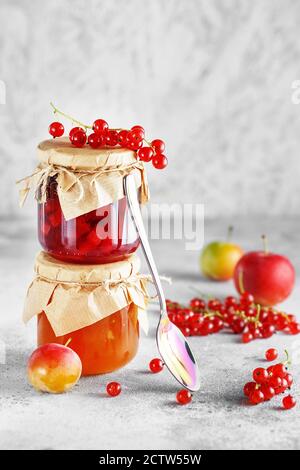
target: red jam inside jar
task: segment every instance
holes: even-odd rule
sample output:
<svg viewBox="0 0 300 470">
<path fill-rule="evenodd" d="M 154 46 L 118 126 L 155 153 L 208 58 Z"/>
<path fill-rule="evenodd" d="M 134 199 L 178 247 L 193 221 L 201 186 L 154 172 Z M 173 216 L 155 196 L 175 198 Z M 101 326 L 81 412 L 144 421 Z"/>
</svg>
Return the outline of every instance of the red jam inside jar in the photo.
<svg viewBox="0 0 300 470">
<path fill-rule="evenodd" d="M 136 354 L 138 348 L 139 338 L 139 330 L 137 310 L 135 304 L 131 304 L 126 307 L 91 325 L 72 332 L 66 335 L 57 337 L 54 332 L 44 312 L 38 315 L 38 346 L 48 343 L 53 343 L 65 344 L 71 338 L 70 346 L 79 356 L 82 362 L 82 375 L 94 375 L 108 373 L 118 369 L 126 365 Z"/>
<path fill-rule="evenodd" d="M 125 197 L 106 206 L 67 221 L 64 217 L 60 204 L 57 192 L 57 183 L 55 177 L 51 177 L 48 181 L 46 195 L 46 202 L 38 204 L 38 233 L 39 241 L 44 250 L 57 259 L 64 261 L 85 264 L 104 264 L 123 260 L 135 251 L 139 245 L 139 239 L 130 216 L 127 201 Z"/>
</svg>

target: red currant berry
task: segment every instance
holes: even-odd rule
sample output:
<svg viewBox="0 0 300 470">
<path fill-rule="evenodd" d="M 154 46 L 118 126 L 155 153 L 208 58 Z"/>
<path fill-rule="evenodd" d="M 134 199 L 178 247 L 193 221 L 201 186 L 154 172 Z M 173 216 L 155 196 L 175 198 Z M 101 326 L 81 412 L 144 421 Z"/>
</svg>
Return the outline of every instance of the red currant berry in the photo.
<svg viewBox="0 0 300 470">
<path fill-rule="evenodd" d="M 225 299 L 225 307 L 228 308 L 233 306 L 233 307 L 237 305 L 237 299 L 233 296 L 227 296 Z"/>
<path fill-rule="evenodd" d="M 137 152 L 137 153 L 139 160 L 146 162 L 150 162 L 153 156 L 153 151 L 151 147 L 141 147 Z"/>
<path fill-rule="evenodd" d="M 199 298 L 193 298 L 190 302 L 190 307 L 194 309 L 201 310 L 205 309 L 205 301 Z"/>
<path fill-rule="evenodd" d="M 268 381 L 268 384 L 274 388 L 275 390 L 280 387 L 281 387 L 282 383 L 282 379 L 280 377 L 276 376 L 271 376 Z"/>
<path fill-rule="evenodd" d="M 131 139 L 139 141 L 144 139 L 145 135 L 145 132 L 143 127 L 141 126 L 133 126 L 131 129 L 130 133 L 130 137 Z"/>
<path fill-rule="evenodd" d="M 275 348 L 271 348 L 269 349 L 265 352 L 265 356 L 267 361 L 271 361 L 275 360 L 278 356 L 278 352 Z"/>
<path fill-rule="evenodd" d="M 140 141 L 131 140 L 129 135 L 128 133 L 128 138 L 126 144 L 126 148 L 130 149 L 131 150 L 136 151 L 143 147 L 143 142 L 142 140 Z"/>
<path fill-rule="evenodd" d="M 238 318 L 232 322 L 231 327 L 232 331 L 236 334 L 238 334 L 242 333 L 245 327 L 245 321 L 242 319 Z"/>
<path fill-rule="evenodd" d="M 105 134 L 105 144 L 109 146 L 114 146 L 118 145 L 119 142 L 118 133 L 116 130 L 107 130 L 107 131 Z"/>
<path fill-rule="evenodd" d="M 127 142 L 128 132 L 129 131 L 124 129 L 119 132 L 118 137 L 119 143 L 120 145 L 125 147 Z"/>
<path fill-rule="evenodd" d="M 75 146 L 78 147 L 82 147 L 85 145 L 87 138 L 86 133 L 80 130 L 76 132 L 72 135 L 71 143 Z"/>
<path fill-rule="evenodd" d="M 99 134 L 93 133 L 88 136 L 88 143 L 92 149 L 93 148 L 96 149 L 100 147 L 103 143 L 103 139 L 101 135 Z"/>
<path fill-rule="evenodd" d="M 264 338 L 268 338 L 272 336 L 275 332 L 275 326 L 271 324 L 264 324 L 261 329 L 262 337 Z"/>
<path fill-rule="evenodd" d="M 275 391 L 276 395 L 281 394 L 279 393 L 284 393 L 288 387 L 288 383 L 286 379 L 284 378 L 282 378 L 281 381 L 281 386 L 276 388 Z"/>
<path fill-rule="evenodd" d="M 254 302 L 254 298 L 253 295 L 248 292 L 243 292 L 240 297 L 240 302 L 244 305 L 250 305 Z"/>
<path fill-rule="evenodd" d="M 156 139 L 151 142 L 151 146 L 152 146 L 156 154 L 157 153 L 163 153 L 165 149 L 165 142 L 160 139 Z"/>
<path fill-rule="evenodd" d="M 206 336 L 212 333 L 213 333 L 214 327 L 213 322 L 209 320 L 205 319 L 200 327 L 199 334 L 201 336 Z"/>
<path fill-rule="evenodd" d="M 266 401 L 272 399 L 275 395 L 275 389 L 268 384 L 262 384 L 261 388 L 260 389 L 264 396 L 264 400 Z"/>
<path fill-rule="evenodd" d="M 287 372 L 285 365 L 281 363 L 274 365 L 273 370 L 273 375 L 281 378 L 285 377 L 285 376 Z"/>
<path fill-rule="evenodd" d="M 162 154 L 156 154 L 152 159 L 152 163 L 154 167 L 154 168 L 162 170 L 163 169 L 168 165 L 168 161 L 166 156 Z"/>
<path fill-rule="evenodd" d="M 287 373 L 285 377 L 286 380 L 288 384 L 288 388 L 290 388 L 292 386 L 293 382 L 293 376 L 289 373 Z"/>
<path fill-rule="evenodd" d="M 63 135 L 64 133 L 64 125 L 59 122 L 52 122 L 49 126 L 49 130 L 48 128 L 50 135 L 52 135 L 55 139 L 55 137 L 59 137 Z"/>
<path fill-rule="evenodd" d="M 70 131 L 69 133 L 69 137 L 72 142 L 72 138 L 74 134 L 78 131 L 86 133 L 85 129 L 84 129 L 81 127 L 73 127 Z"/>
<path fill-rule="evenodd" d="M 299 334 L 300 332 L 300 324 L 296 322 L 291 322 L 290 324 L 289 322 L 288 329 L 290 334 L 295 335 Z"/>
<path fill-rule="evenodd" d="M 192 400 L 192 396 L 191 392 L 185 389 L 181 389 L 183 390 L 178 391 L 176 395 L 176 399 L 179 404 L 181 405 L 185 405 L 191 402 Z"/>
<path fill-rule="evenodd" d="M 121 385 L 117 382 L 111 382 L 107 384 L 106 388 L 107 394 L 113 397 L 118 396 L 121 392 Z"/>
<path fill-rule="evenodd" d="M 108 128 L 108 124 L 105 120 L 101 119 L 96 119 L 98 120 L 95 120 L 92 127 L 93 131 L 97 134 L 101 134 L 105 133 Z"/>
<path fill-rule="evenodd" d="M 256 389 L 250 394 L 249 398 L 251 403 L 254 404 L 258 404 L 263 402 L 264 400 L 264 395 L 261 391 L 260 389 Z"/>
<path fill-rule="evenodd" d="M 254 382 L 250 382 L 246 383 L 243 390 L 245 395 L 249 397 L 252 392 L 256 389 L 256 385 L 258 385 Z"/>
<path fill-rule="evenodd" d="M 218 311 L 221 305 L 221 302 L 217 299 L 212 299 L 210 300 L 209 300 L 207 305 L 209 310 L 216 311 Z"/>
<path fill-rule="evenodd" d="M 253 372 L 253 378 L 256 383 L 261 384 L 266 383 L 269 378 L 269 376 L 267 370 L 263 368 L 255 368 Z"/>
<path fill-rule="evenodd" d="M 151 360 L 149 364 L 149 368 L 152 373 L 157 373 L 162 371 L 164 367 L 164 365 L 163 361 L 159 358 L 155 358 Z"/>
<path fill-rule="evenodd" d="M 296 404 L 296 402 L 295 398 L 290 395 L 286 395 L 282 400 L 282 404 L 284 409 L 289 409 L 293 408 Z"/>
<path fill-rule="evenodd" d="M 248 332 L 244 332 L 242 336 L 242 341 L 243 343 L 247 343 L 251 342 L 254 338 L 252 334 L 253 333 Z"/>
<path fill-rule="evenodd" d="M 223 321 L 220 317 L 216 317 L 215 319 L 214 317 L 213 324 L 213 333 L 216 333 L 222 330 L 224 326 L 224 322 Z"/>
<path fill-rule="evenodd" d="M 187 337 L 187 336 L 191 336 L 191 331 L 189 327 L 183 326 L 185 327 L 181 328 L 181 330 L 183 334 L 183 335 Z"/>
</svg>

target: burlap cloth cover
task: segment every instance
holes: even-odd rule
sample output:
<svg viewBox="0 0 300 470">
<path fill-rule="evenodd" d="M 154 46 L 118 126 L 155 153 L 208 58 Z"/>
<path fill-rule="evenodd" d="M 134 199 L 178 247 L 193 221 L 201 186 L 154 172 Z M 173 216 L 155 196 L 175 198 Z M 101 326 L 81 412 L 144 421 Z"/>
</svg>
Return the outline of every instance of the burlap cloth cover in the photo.
<svg viewBox="0 0 300 470">
<path fill-rule="evenodd" d="M 33 317 L 44 311 L 54 331 L 56 336 L 62 336 L 76 330 L 93 324 L 132 303 L 137 307 L 141 326 L 147 329 L 147 321 L 145 311 L 148 297 L 146 286 L 149 276 L 139 275 L 140 259 L 134 255 L 124 261 L 103 265 L 82 265 L 65 263 L 54 259 L 44 252 L 40 252 L 37 256 L 35 264 L 36 277 L 28 288 L 23 314 L 23 318 L 26 324 Z"/>
<path fill-rule="evenodd" d="M 20 194 L 20 205 L 23 205 L 30 190 L 34 190 L 36 199 L 40 202 L 46 202 L 48 177 L 55 176 L 58 184 L 57 191 L 62 211 L 66 220 L 74 218 L 99 208 L 124 197 L 123 184 L 123 176 L 130 173 L 135 176 L 136 187 L 140 189 L 140 201 L 143 205 L 149 198 L 149 190 L 145 170 L 142 162 L 136 160 L 134 151 L 118 148 L 110 148 L 92 149 L 87 145 L 82 148 L 73 147 L 68 138 L 62 137 L 41 142 L 38 146 L 37 152 L 39 164 L 33 174 L 18 181 L 23 184 Z"/>
</svg>

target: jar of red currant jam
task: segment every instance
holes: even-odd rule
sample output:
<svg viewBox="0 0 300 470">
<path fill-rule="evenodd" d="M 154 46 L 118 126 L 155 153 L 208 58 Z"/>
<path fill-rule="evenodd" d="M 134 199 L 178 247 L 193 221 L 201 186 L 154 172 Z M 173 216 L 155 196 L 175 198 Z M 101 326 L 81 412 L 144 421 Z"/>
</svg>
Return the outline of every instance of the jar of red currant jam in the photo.
<svg viewBox="0 0 300 470">
<path fill-rule="evenodd" d="M 145 315 L 147 294 L 144 280 L 138 273 L 140 263 L 137 257 L 133 256 L 124 261 L 102 265 L 84 265 L 59 262 L 42 251 L 37 258 L 35 267 L 36 277 L 28 290 L 24 311 L 24 322 L 37 315 L 37 342 L 39 346 L 48 343 L 68 344 L 76 352 L 82 360 L 83 375 L 91 375 L 111 372 L 124 366 L 134 357 L 138 349 L 139 337 L 139 327 L 138 314 Z"/>
<path fill-rule="evenodd" d="M 147 193 L 144 170 L 141 162 L 136 161 L 135 153 L 130 150 L 118 148 L 109 148 L 93 149 L 88 146 L 81 148 L 75 148 L 65 137 L 42 142 L 38 147 L 38 156 L 40 161 L 39 170 L 41 174 L 37 191 L 38 201 L 38 235 L 40 243 L 44 250 L 57 259 L 69 262 L 90 264 L 109 263 L 122 260 L 135 252 L 139 244 L 139 239 L 130 216 L 126 198 L 123 191 L 123 174 L 134 173 L 139 193 Z"/>
</svg>

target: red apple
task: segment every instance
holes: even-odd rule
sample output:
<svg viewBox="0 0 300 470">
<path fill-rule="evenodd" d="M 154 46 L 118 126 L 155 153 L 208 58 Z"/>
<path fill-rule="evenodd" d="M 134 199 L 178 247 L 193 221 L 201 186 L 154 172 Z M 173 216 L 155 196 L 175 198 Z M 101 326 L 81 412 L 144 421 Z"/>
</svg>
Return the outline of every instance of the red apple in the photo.
<svg viewBox="0 0 300 470">
<path fill-rule="evenodd" d="M 66 346 L 54 343 L 49 343 L 39 347 L 33 352 L 28 361 L 27 371 L 29 383 L 37 390 L 50 393 L 62 393 L 72 388 L 77 382 L 81 376 L 82 366 L 79 356 L 70 348 Z"/>
<path fill-rule="evenodd" d="M 295 270 L 289 259 L 281 255 L 268 252 L 266 246 L 264 251 L 249 252 L 242 256 L 236 266 L 234 274 L 234 280 L 236 288 L 240 294 L 244 291 L 251 293 L 254 297 L 255 302 L 265 306 L 273 306 L 285 300 L 291 294 L 295 281 Z"/>
</svg>

